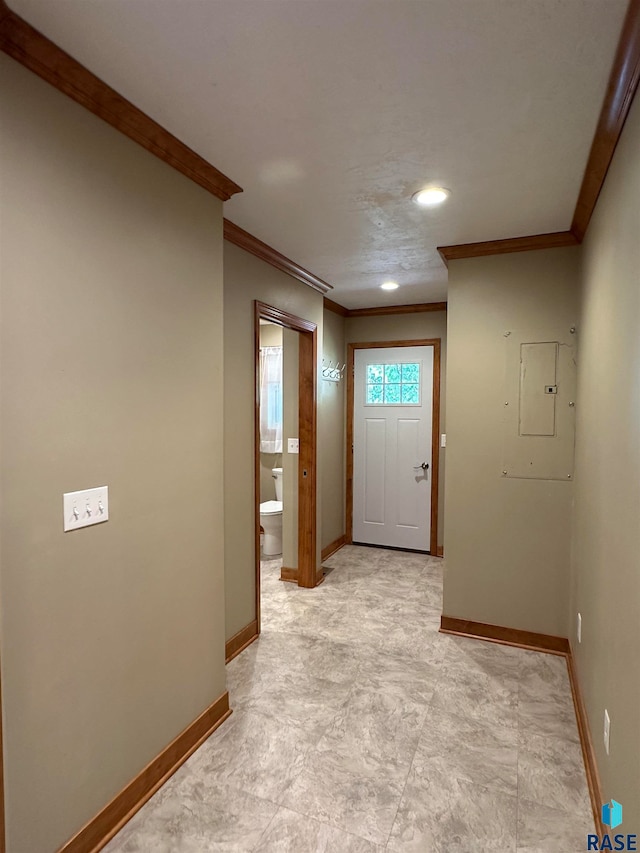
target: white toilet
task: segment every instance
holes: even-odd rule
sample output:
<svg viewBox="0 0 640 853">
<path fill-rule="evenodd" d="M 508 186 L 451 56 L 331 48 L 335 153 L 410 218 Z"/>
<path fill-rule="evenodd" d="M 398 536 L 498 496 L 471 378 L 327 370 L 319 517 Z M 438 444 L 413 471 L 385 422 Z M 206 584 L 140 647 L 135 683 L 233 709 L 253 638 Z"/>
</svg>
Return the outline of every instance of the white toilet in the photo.
<svg viewBox="0 0 640 853">
<path fill-rule="evenodd" d="M 282 551 L 282 472 L 283 468 L 272 468 L 272 474 L 275 481 L 276 500 L 267 501 L 260 504 L 260 524 L 264 531 L 264 535 L 262 539 L 262 554 L 266 557 L 273 557 L 281 555 Z"/>
</svg>

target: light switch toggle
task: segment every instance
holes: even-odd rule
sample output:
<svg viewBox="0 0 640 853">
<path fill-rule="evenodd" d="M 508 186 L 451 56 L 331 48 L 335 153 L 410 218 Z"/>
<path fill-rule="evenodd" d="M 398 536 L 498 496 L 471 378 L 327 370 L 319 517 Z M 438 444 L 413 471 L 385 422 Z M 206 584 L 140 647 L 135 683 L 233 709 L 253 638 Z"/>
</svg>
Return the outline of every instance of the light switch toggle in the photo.
<svg viewBox="0 0 640 853">
<path fill-rule="evenodd" d="M 108 487 L 105 486 L 63 494 L 63 528 L 65 532 L 100 523 L 107 521 L 109 517 L 108 510 Z"/>
</svg>

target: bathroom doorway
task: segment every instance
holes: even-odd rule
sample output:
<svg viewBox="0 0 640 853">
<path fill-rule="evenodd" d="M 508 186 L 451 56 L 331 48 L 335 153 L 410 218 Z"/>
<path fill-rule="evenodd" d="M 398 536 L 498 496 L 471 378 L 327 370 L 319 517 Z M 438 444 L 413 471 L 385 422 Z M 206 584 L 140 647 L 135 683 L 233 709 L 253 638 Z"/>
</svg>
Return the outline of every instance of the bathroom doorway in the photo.
<svg viewBox="0 0 640 853">
<path fill-rule="evenodd" d="M 256 618 L 260 629 L 261 545 L 263 540 L 265 567 L 272 572 L 282 554 L 279 579 L 294 582 L 300 587 L 314 588 L 322 578 L 316 567 L 316 442 L 317 325 L 261 302 L 255 301 L 255 505 Z M 289 438 L 298 443 L 297 449 L 289 446 Z"/>
</svg>

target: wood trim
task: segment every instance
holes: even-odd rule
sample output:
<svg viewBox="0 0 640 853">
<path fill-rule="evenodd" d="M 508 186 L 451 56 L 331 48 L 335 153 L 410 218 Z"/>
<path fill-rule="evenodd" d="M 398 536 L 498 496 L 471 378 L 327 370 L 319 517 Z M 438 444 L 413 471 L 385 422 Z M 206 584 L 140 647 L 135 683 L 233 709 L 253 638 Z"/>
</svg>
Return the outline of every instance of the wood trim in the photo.
<svg viewBox="0 0 640 853">
<path fill-rule="evenodd" d="M 349 316 L 349 309 L 348 309 L 326 297 L 324 297 L 324 308 L 345 318 Z"/>
<path fill-rule="evenodd" d="M 188 726 L 96 815 L 75 835 L 59 849 L 58 853 L 97 853 L 134 815 L 231 713 L 229 706 L 229 696 L 226 691 L 194 721 Z"/>
<path fill-rule="evenodd" d="M 628 7 L 599 118 L 590 151 L 574 213 L 571 230 L 579 242 L 583 240 L 588 227 L 640 80 L 640 0 L 631 0 Z"/>
<path fill-rule="evenodd" d="M 437 547 L 436 556 L 439 557 L 444 557 L 444 547 L 440 545 L 438 546 Z"/>
<path fill-rule="evenodd" d="M 586 708 L 580 687 L 576 664 L 571 647 L 567 659 L 568 671 L 584 763 L 594 820 L 597 831 L 602 834 L 609 830 L 601 822 L 601 805 L 604 801 L 599 773 Z"/>
<path fill-rule="evenodd" d="M 348 309 L 347 317 L 351 318 L 376 316 L 399 315 L 432 312 L 447 311 L 447 302 L 434 302 L 432 303 L 423 303 L 400 305 L 384 306 L 368 308 L 354 309 Z"/>
<path fill-rule="evenodd" d="M 255 304 L 258 315 L 258 320 L 261 318 L 282 326 L 301 332 L 314 332 L 318 329 L 316 324 L 282 310 L 258 301 Z M 258 329 L 258 345 L 259 343 L 259 327 Z"/>
<path fill-rule="evenodd" d="M 346 462 L 345 519 L 345 541 L 350 545 L 353 541 L 353 457 L 354 415 L 354 360 L 355 346 L 347 343 L 346 382 Z"/>
<path fill-rule="evenodd" d="M 579 241 L 571 231 L 566 231 L 520 237 L 438 247 L 438 251 L 446 264 L 451 260 L 546 249 L 574 246 L 578 245 Z"/>
<path fill-rule="evenodd" d="M 345 318 L 352 318 L 372 316 L 383 316 L 445 311 L 447 310 L 447 302 L 424 303 L 400 305 L 384 306 L 356 309 L 348 309 L 325 297 L 324 300 L 324 308 Z"/>
<path fill-rule="evenodd" d="M 234 658 L 243 651 L 257 639 L 259 635 L 258 628 L 258 620 L 256 619 L 243 628 L 228 640 L 225 645 L 225 663 L 229 663 Z"/>
<path fill-rule="evenodd" d="M 315 582 L 315 586 L 319 586 L 320 584 L 324 582 L 325 576 L 324 570 L 321 565 L 316 569 Z"/>
<path fill-rule="evenodd" d="M 317 585 L 317 528 L 316 505 L 317 479 L 317 329 L 310 334 L 300 334 L 299 347 L 299 367 L 298 430 L 299 440 L 298 483 L 298 585 L 310 589 Z"/>
<path fill-rule="evenodd" d="M 281 572 L 280 579 L 281 581 L 298 583 L 298 568 L 292 568 L 281 566 Z"/>
<path fill-rule="evenodd" d="M 293 277 L 323 294 L 332 289 L 332 286 L 267 244 L 263 242 L 251 234 L 225 218 L 224 223 L 224 239 L 255 256 L 279 270 Z"/>
<path fill-rule="evenodd" d="M 525 649 L 555 654 L 566 655 L 570 652 L 569 643 L 566 638 L 526 631 L 442 615 L 440 632 L 518 647 Z"/>
<path fill-rule="evenodd" d="M 321 554 L 321 558 L 323 562 L 343 547 L 346 543 L 346 536 L 343 534 L 335 540 L 330 543 L 322 549 Z"/>
<path fill-rule="evenodd" d="M 0 18 L 0 49 L 18 62 L 157 157 L 223 201 L 242 191 L 241 187 L 224 175 L 211 164 L 187 146 L 12 11 L 2 2 Z"/>
<path fill-rule="evenodd" d="M 262 303 L 254 302 L 254 514 L 254 575 L 255 579 L 254 606 L 257 633 L 261 633 L 261 564 L 260 533 L 261 529 L 260 520 L 261 465 L 260 452 L 260 323 Z"/>
<path fill-rule="evenodd" d="M 347 343 L 347 400 L 346 423 L 346 496 L 345 543 L 351 544 L 353 540 L 353 474 L 354 408 L 354 362 L 356 349 L 365 349 L 421 346 L 434 346 L 433 404 L 432 419 L 432 453 L 430 553 L 436 556 L 437 550 L 438 520 L 439 457 L 441 358 L 441 339 L 387 341 Z"/>
<path fill-rule="evenodd" d="M 432 461 L 430 537 L 430 554 L 437 555 L 439 494 L 440 440 L 441 378 L 441 342 L 439 338 L 437 344 L 434 344 L 433 382 L 432 397 Z"/>
</svg>

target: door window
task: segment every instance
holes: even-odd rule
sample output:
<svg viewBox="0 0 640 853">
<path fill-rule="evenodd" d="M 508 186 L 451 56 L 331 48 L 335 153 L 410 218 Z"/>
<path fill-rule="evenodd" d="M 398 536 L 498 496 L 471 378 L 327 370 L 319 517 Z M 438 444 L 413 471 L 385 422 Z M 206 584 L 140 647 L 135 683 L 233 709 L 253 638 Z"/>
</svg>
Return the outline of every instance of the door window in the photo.
<svg viewBox="0 0 640 853">
<path fill-rule="evenodd" d="M 421 364 L 417 362 L 410 362 L 406 363 L 384 364 L 375 363 L 367 364 L 366 375 L 366 399 L 365 403 L 367 406 L 420 405 L 420 376 Z"/>
</svg>

